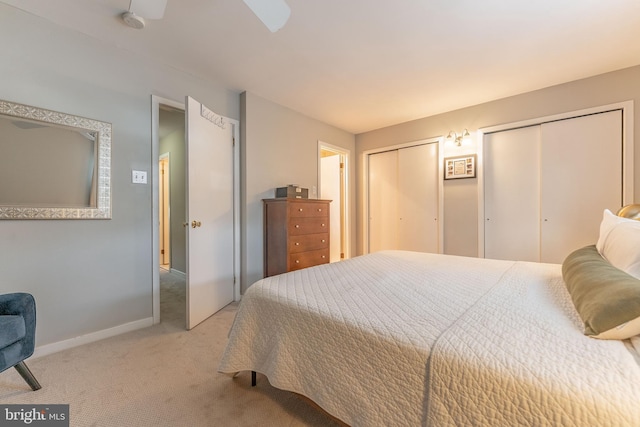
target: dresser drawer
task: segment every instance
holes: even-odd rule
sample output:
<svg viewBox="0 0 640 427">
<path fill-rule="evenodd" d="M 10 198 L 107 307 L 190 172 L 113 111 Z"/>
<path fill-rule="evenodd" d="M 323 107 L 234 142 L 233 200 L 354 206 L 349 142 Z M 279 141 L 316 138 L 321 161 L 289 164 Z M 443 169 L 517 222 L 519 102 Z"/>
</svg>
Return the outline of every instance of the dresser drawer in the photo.
<svg viewBox="0 0 640 427">
<path fill-rule="evenodd" d="M 289 206 L 289 215 L 292 219 L 299 217 L 328 217 L 329 213 L 329 205 L 325 203 L 303 202 L 299 202 L 297 203 L 291 203 Z"/>
<path fill-rule="evenodd" d="M 310 234 L 293 236 L 289 237 L 289 252 L 292 253 L 304 252 L 314 250 L 329 248 L 329 233 L 318 233 L 316 234 Z"/>
<path fill-rule="evenodd" d="M 292 218 L 288 226 L 288 232 L 290 236 L 294 236 L 308 234 L 327 233 L 329 230 L 329 223 L 328 218 L 308 217 L 301 217 L 297 218 Z"/>
<path fill-rule="evenodd" d="M 289 257 L 290 262 L 289 267 L 289 271 L 291 271 L 309 267 L 321 264 L 329 263 L 329 248 L 292 254 Z"/>
</svg>

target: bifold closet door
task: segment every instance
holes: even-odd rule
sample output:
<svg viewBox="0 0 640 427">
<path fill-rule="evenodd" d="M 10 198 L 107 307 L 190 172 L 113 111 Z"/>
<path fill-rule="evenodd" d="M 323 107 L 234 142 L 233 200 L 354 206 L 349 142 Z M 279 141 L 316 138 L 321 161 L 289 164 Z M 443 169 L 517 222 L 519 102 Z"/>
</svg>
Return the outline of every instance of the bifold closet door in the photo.
<svg viewBox="0 0 640 427">
<path fill-rule="evenodd" d="M 528 261 L 540 261 L 540 227 L 539 214 L 540 192 L 540 126 L 532 126 L 523 128 L 493 133 L 484 135 L 484 198 L 485 258 Z"/>
<path fill-rule="evenodd" d="M 541 262 L 562 263 L 568 254 L 574 250 L 597 242 L 603 210 L 607 208 L 615 212 L 622 204 L 622 112 L 618 110 L 602 113 L 542 124 L 541 129 L 542 146 L 541 155 L 542 172 L 541 177 L 541 249 Z"/>
<path fill-rule="evenodd" d="M 369 232 L 369 253 L 387 249 L 396 249 L 398 244 L 398 238 L 397 219 L 398 215 L 397 204 L 398 170 L 398 153 L 396 149 L 391 151 L 368 155 L 369 180 L 368 184 L 369 220 L 368 228 Z"/>
<path fill-rule="evenodd" d="M 435 142 L 401 149 L 398 150 L 398 249 L 434 253 L 438 253 L 438 166 L 438 146 Z"/>
</svg>

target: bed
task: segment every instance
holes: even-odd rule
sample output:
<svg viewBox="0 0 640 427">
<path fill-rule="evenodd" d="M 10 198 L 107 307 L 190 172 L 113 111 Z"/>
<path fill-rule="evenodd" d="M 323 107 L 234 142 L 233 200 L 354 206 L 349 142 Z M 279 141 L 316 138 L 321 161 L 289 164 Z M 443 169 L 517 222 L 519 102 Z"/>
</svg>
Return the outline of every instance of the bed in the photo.
<svg viewBox="0 0 640 427">
<path fill-rule="evenodd" d="M 572 271 L 563 265 L 483 259 L 400 251 L 383 251 L 328 265 L 323 265 L 263 279 L 251 286 L 242 298 L 218 371 L 232 375 L 245 370 L 263 373 L 273 386 L 308 397 L 333 416 L 352 426 L 484 425 L 488 426 L 543 425 L 583 426 L 591 425 L 640 426 L 640 343 L 638 339 L 596 339 L 585 335 L 586 325 L 563 278 Z M 595 245 L 579 250 L 602 259 Z M 576 257 L 574 265 L 581 263 L 583 258 Z"/>
</svg>

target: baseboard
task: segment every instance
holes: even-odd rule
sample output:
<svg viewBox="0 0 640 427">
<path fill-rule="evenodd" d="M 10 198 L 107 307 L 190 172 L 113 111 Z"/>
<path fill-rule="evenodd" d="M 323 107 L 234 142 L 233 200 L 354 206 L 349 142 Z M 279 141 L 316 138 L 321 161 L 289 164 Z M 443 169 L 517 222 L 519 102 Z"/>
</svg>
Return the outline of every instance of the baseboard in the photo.
<svg viewBox="0 0 640 427">
<path fill-rule="evenodd" d="M 36 347 L 32 358 L 36 358 L 40 357 L 86 344 L 147 327 L 152 326 L 153 324 L 153 317 L 147 318 L 117 326 L 112 328 L 102 330 L 88 334 L 57 342 Z"/>
<path fill-rule="evenodd" d="M 186 279 L 186 273 L 183 272 L 172 268 L 170 269 L 170 273 L 182 278 L 182 279 Z"/>
</svg>

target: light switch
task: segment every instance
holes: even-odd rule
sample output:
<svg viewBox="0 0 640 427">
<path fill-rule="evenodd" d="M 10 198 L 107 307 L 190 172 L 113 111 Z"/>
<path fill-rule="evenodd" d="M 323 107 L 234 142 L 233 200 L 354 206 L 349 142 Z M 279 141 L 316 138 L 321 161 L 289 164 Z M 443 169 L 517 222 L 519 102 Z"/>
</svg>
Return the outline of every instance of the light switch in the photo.
<svg viewBox="0 0 640 427">
<path fill-rule="evenodd" d="M 146 171 L 142 171 L 132 170 L 132 183 L 146 184 L 147 182 L 147 173 Z"/>
</svg>

